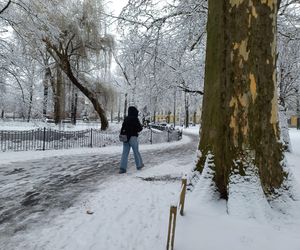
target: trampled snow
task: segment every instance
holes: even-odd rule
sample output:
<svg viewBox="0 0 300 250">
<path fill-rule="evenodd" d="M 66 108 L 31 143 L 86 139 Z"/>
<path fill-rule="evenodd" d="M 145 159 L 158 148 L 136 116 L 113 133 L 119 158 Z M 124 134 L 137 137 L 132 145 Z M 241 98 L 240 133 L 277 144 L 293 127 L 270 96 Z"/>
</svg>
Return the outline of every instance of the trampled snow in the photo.
<svg viewBox="0 0 300 250">
<path fill-rule="evenodd" d="M 48 214 L 49 218 L 45 224 L 41 224 L 16 232 L 6 249 L 59 249 L 86 250 L 90 249 L 105 250 L 143 250 L 166 249 L 166 245 L 170 204 L 178 202 L 180 187 L 180 178 L 191 170 L 195 164 L 196 152 L 184 157 L 177 153 L 173 153 L 173 149 L 184 148 L 192 141 L 185 135 L 182 141 L 155 145 L 141 145 L 142 153 L 151 155 L 155 164 L 151 165 L 150 161 L 142 171 L 138 171 L 131 165 L 127 174 L 121 175 L 116 174 L 111 176 L 105 181 L 94 188 L 93 192 L 82 193 L 70 207 L 60 210 L 54 217 Z M 242 181 L 239 185 L 242 191 L 231 190 L 239 195 L 249 192 L 248 196 L 228 202 L 218 200 L 211 191 L 211 183 L 210 178 L 206 178 L 209 173 L 208 169 L 200 177 L 192 192 L 187 192 L 184 216 L 177 216 L 177 222 L 175 236 L 175 249 L 190 250 L 248 249 L 263 250 L 300 250 L 300 205 L 297 196 L 295 201 L 286 200 L 282 211 L 272 207 L 260 195 L 260 190 L 255 181 L 251 182 L 248 190 Z M 60 155 L 61 165 L 67 164 L 63 156 L 71 155 L 87 159 L 96 154 L 121 154 L 121 147 L 109 147 L 101 149 L 86 149 L 38 152 L 28 152 L 6 153 L 0 154 L 1 159 L 13 170 L 16 158 L 19 162 L 26 160 L 44 158 L 47 165 L 47 158 Z M 300 131 L 290 130 L 293 153 L 287 153 L 287 162 L 295 177 L 295 192 L 299 193 L 300 169 Z M 152 152 L 155 147 L 162 151 L 167 151 L 169 156 L 159 162 L 154 161 L 158 154 Z M 186 132 L 198 134 L 198 128 L 186 130 Z M 237 194 L 232 196 L 238 198 Z"/>
</svg>

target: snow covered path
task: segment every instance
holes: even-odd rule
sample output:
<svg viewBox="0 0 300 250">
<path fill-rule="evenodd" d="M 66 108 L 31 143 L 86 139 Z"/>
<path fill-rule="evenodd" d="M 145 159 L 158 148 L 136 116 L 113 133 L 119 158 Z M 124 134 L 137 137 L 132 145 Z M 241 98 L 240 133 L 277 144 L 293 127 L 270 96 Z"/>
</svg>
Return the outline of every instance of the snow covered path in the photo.
<svg viewBox="0 0 300 250">
<path fill-rule="evenodd" d="M 128 174 L 121 176 L 117 175 L 121 148 L 105 154 L 100 154 L 96 152 L 86 155 L 60 156 L 31 160 L 25 162 L 19 161 L 12 163 L 0 165 L 0 249 L 134 249 L 154 249 L 148 244 L 159 239 L 164 247 L 168 215 L 168 205 L 177 194 L 173 191 L 179 189 L 179 180 L 183 173 L 192 167 L 197 145 L 197 137 L 193 136 L 192 142 L 186 139 L 181 143 L 172 143 L 159 148 L 155 145 L 142 146 L 142 155 L 146 166 L 145 170 L 138 172 L 133 168 L 134 164 L 131 156 Z M 148 239 L 144 239 L 143 231 L 151 231 Z M 94 215 L 85 214 L 87 209 L 93 209 Z M 152 224 L 150 217 L 160 225 Z M 165 207 L 165 212 L 161 211 L 161 207 Z M 148 245 L 141 247 L 144 243 Z"/>
</svg>

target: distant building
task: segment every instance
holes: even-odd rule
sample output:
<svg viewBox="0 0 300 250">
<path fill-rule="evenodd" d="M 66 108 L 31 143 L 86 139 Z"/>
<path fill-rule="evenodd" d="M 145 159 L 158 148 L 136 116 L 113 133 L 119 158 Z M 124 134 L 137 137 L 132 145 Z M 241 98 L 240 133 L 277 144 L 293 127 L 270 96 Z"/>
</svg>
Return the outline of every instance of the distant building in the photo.
<svg viewBox="0 0 300 250">
<path fill-rule="evenodd" d="M 159 122 L 157 123 L 163 122 L 170 123 L 174 123 L 174 118 L 177 126 L 178 125 L 180 124 L 180 125 L 184 124 L 185 116 L 185 114 L 183 108 L 178 108 L 176 111 L 176 113 L 175 118 L 173 112 L 165 110 L 161 110 L 156 113 L 154 118 L 154 116 L 153 115 L 151 121 L 154 122 Z M 190 112 L 189 115 L 189 124 L 198 124 L 200 123 L 201 115 L 201 110 L 199 109 L 198 108 L 197 112 Z"/>
<path fill-rule="evenodd" d="M 291 127 L 296 128 L 297 126 L 297 120 L 298 116 L 296 115 L 291 115 L 289 119 L 288 120 L 289 127 Z"/>
</svg>

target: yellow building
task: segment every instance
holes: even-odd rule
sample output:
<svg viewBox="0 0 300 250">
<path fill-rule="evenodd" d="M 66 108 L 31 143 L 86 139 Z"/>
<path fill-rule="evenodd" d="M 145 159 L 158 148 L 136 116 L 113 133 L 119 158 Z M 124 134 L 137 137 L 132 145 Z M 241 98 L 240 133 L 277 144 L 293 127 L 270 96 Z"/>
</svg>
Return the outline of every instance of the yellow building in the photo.
<svg viewBox="0 0 300 250">
<path fill-rule="evenodd" d="M 153 122 L 159 122 L 157 123 L 164 122 L 165 122 L 173 124 L 174 122 L 174 117 L 176 122 L 177 125 L 185 123 L 184 122 L 184 116 L 180 115 L 180 111 L 177 111 L 175 118 L 173 113 L 169 113 L 165 111 L 159 111 L 155 116 L 155 121 Z M 199 124 L 201 116 L 200 117 L 200 112 L 196 112 L 198 113 L 190 113 L 189 116 L 189 123 L 194 124 Z M 152 119 L 154 118 L 153 116 Z"/>
<path fill-rule="evenodd" d="M 288 121 L 290 127 L 297 127 L 297 115 L 291 115 L 289 120 Z"/>
</svg>

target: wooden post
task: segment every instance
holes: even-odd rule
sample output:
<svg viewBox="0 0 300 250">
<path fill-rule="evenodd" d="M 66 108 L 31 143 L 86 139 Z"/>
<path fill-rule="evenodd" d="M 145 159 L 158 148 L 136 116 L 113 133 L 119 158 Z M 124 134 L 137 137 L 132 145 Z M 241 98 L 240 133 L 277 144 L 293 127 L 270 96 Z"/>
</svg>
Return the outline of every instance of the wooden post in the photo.
<svg viewBox="0 0 300 250">
<path fill-rule="evenodd" d="M 45 151 L 45 143 L 46 137 L 45 139 L 46 135 L 46 129 L 44 126 L 43 131 L 43 146 L 42 150 Z"/>
<path fill-rule="evenodd" d="M 183 216 L 183 213 L 185 201 L 186 188 L 187 184 L 187 180 L 186 178 L 182 178 L 182 187 L 180 195 L 180 215 Z"/>
<path fill-rule="evenodd" d="M 169 250 L 173 250 L 174 246 L 175 231 L 176 221 L 177 210 L 177 206 L 175 206 L 171 205 L 170 210 L 169 224 L 168 231 L 167 248 L 165 249 Z"/>
<path fill-rule="evenodd" d="M 90 147 L 93 147 L 93 134 L 92 136 L 93 132 L 93 130 L 91 127 L 90 134 Z"/>
</svg>

